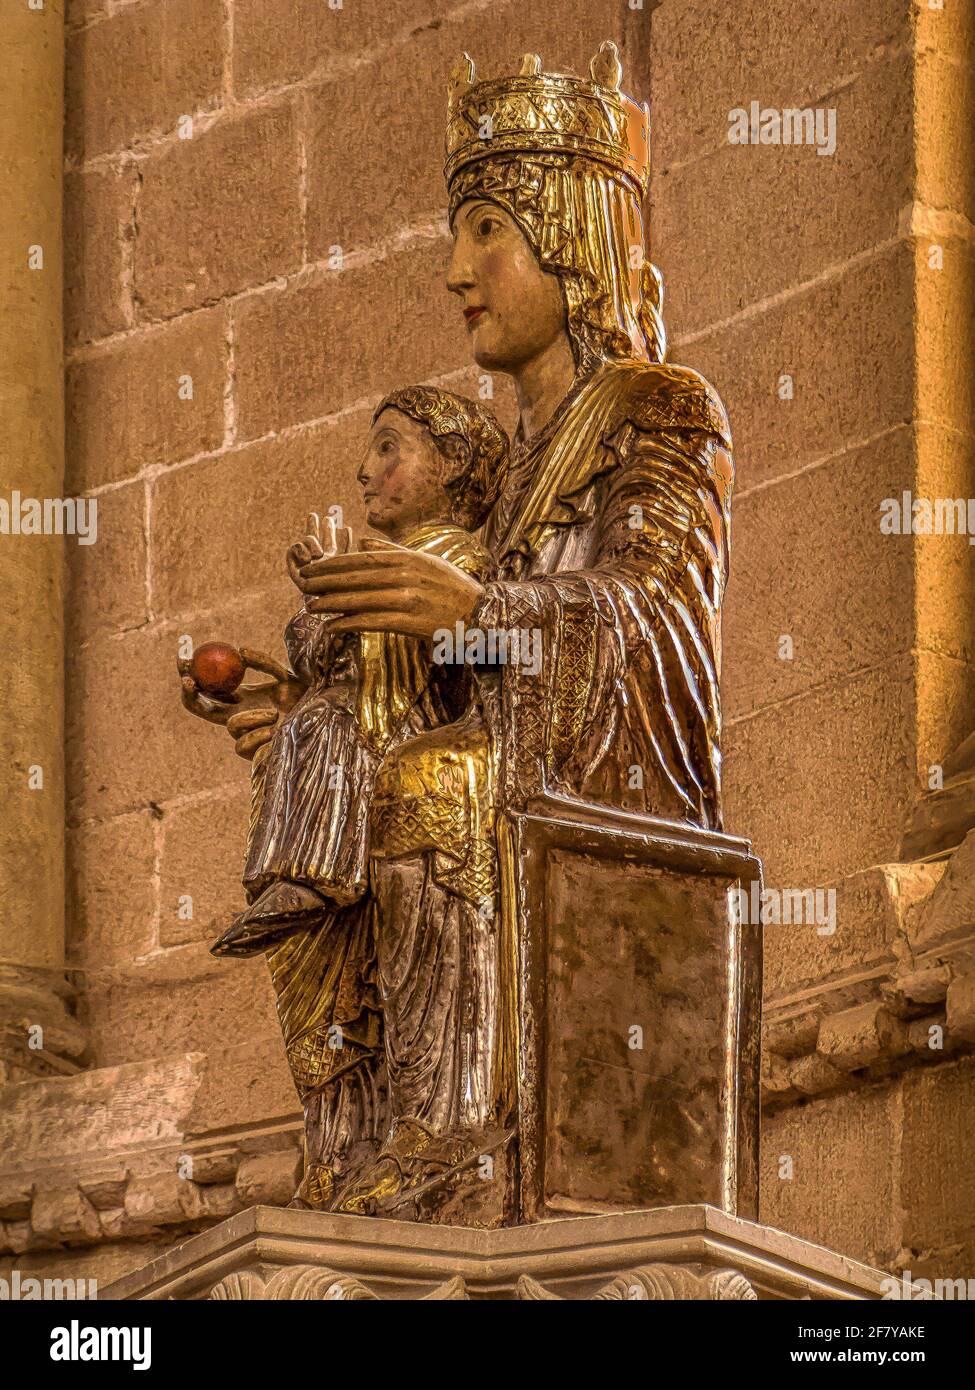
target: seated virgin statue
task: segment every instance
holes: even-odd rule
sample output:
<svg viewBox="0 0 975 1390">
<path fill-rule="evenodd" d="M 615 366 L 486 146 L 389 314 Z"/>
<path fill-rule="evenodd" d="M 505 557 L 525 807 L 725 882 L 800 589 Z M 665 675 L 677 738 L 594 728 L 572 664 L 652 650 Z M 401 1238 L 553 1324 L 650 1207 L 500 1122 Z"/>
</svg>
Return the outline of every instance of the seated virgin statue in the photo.
<svg viewBox="0 0 975 1390">
<path fill-rule="evenodd" d="M 524 914 L 511 823 L 539 798 L 641 813 L 708 831 L 721 831 L 720 623 L 728 565 L 733 471 L 729 423 L 717 393 L 693 370 L 667 363 L 659 277 L 648 259 L 643 214 L 649 174 L 649 112 L 622 93 L 619 52 L 607 41 L 583 78 L 543 70 L 538 55 L 525 55 L 518 74 L 478 81 L 466 54 L 448 84 L 446 177 L 452 245 L 447 275 L 481 372 L 512 377 L 519 417 L 506 476 L 497 457 L 480 494 L 484 524 L 476 563 L 458 564 L 431 544 L 364 543 L 356 552 L 325 554 L 314 538 L 292 557 L 292 576 L 307 602 L 291 635 L 295 660 L 316 692 L 279 727 L 277 710 L 235 712 L 225 720 L 243 757 L 259 754 L 248 882 L 254 901 L 232 929 L 236 940 L 268 943 L 280 928 L 290 933 L 268 950 L 293 1071 L 313 1059 L 304 1078 L 309 1165 L 301 1199 L 338 1211 L 492 1225 L 537 1218 L 539 1202 L 529 1196 L 539 1123 L 524 1113 L 546 1027 L 524 983 L 539 927 Z M 538 660 L 452 668 L 426 682 L 426 659 L 403 643 L 436 644 L 453 632 L 525 637 Z M 403 675 L 403 699 L 423 688 L 420 702 L 366 717 L 358 702 L 369 681 L 345 672 L 340 635 L 356 635 L 359 655 L 382 650 L 371 670 Z M 305 964 L 316 934 L 290 928 L 315 919 L 320 900 L 361 934 L 361 949 Z M 342 1021 L 365 1061 L 350 1048 L 323 1060 L 323 1027 Z M 336 758 L 358 781 L 329 788 L 323 772 Z M 268 693 L 280 710 L 288 705 L 286 672 Z M 308 1177 L 318 1163 L 323 1177 L 316 1196 Z M 307 624 L 326 613 L 322 638 Z M 675 1134 L 687 1122 L 674 1104 Z M 318 653 L 334 664 L 320 677 Z M 285 789 L 298 792 L 293 817 Z"/>
</svg>

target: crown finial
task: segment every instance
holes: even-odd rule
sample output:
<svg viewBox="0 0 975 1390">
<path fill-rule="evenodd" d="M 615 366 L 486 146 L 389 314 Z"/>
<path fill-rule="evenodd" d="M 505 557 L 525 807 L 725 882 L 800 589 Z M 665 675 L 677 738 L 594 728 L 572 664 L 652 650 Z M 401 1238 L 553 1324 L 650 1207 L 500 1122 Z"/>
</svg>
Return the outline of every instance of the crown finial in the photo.
<svg viewBox="0 0 975 1390">
<path fill-rule="evenodd" d="M 622 66 L 617 45 L 607 39 L 592 59 L 587 79 L 567 73 L 544 73 L 538 53 L 523 54 L 517 75 L 474 82 L 474 65 L 466 53 L 450 74 L 445 173 L 449 185 L 459 170 L 478 160 L 513 155 L 567 155 L 597 160 L 631 182 L 641 196 L 647 185 L 649 166 L 649 112 L 621 92 Z"/>
<path fill-rule="evenodd" d="M 473 84 L 475 77 L 475 68 L 474 61 L 468 53 L 463 52 L 451 70 L 448 80 L 448 106 L 452 109 L 457 105 L 465 93 Z"/>
<path fill-rule="evenodd" d="M 615 41 L 605 40 L 590 62 L 590 72 L 593 80 L 597 85 L 612 91 L 619 91 L 621 87 L 623 72 L 619 51 Z"/>
</svg>

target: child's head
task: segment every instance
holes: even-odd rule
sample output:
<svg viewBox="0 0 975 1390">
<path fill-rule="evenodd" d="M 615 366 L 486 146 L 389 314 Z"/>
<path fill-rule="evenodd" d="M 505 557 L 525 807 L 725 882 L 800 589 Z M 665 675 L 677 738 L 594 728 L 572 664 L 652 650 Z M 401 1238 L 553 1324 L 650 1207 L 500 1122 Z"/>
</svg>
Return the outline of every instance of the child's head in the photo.
<svg viewBox="0 0 975 1390">
<path fill-rule="evenodd" d="M 474 402 L 436 387 L 410 386 L 388 395 L 375 410 L 366 453 L 357 475 L 366 499 L 368 524 L 394 539 L 401 539 L 422 524 L 446 520 L 470 532 L 482 526 L 503 485 L 508 465 L 508 438 L 493 416 Z"/>
</svg>

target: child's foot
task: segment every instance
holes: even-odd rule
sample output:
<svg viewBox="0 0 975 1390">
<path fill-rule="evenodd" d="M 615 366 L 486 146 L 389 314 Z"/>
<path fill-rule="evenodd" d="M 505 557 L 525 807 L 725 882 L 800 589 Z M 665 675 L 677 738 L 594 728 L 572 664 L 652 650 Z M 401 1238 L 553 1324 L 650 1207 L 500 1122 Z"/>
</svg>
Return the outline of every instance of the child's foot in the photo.
<svg viewBox="0 0 975 1390">
<path fill-rule="evenodd" d="M 313 924 L 329 906 L 326 899 L 309 887 L 287 881 L 276 881 L 269 886 L 248 909 L 234 920 L 230 927 L 209 950 L 215 956 L 246 956 L 264 951 L 293 933 Z"/>
</svg>

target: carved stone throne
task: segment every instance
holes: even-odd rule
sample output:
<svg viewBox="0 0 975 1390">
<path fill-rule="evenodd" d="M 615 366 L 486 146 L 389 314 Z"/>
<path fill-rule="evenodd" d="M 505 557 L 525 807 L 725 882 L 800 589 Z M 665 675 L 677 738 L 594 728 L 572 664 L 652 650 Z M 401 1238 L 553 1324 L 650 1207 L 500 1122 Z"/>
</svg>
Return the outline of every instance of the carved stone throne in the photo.
<svg viewBox="0 0 975 1390">
<path fill-rule="evenodd" d="M 515 878 L 504 908 L 516 915 L 520 1047 L 518 1219 L 526 1223 L 556 1215 L 702 1203 L 753 1219 L 757 1212 L 758 1120 L 762 969 L 761 926 L 740 921 L 737 890 L 761 879 L 761 866 L 745 840 L 565 798 L 540 796 L 525 813 L 505 816 Z"/>
</svg>

